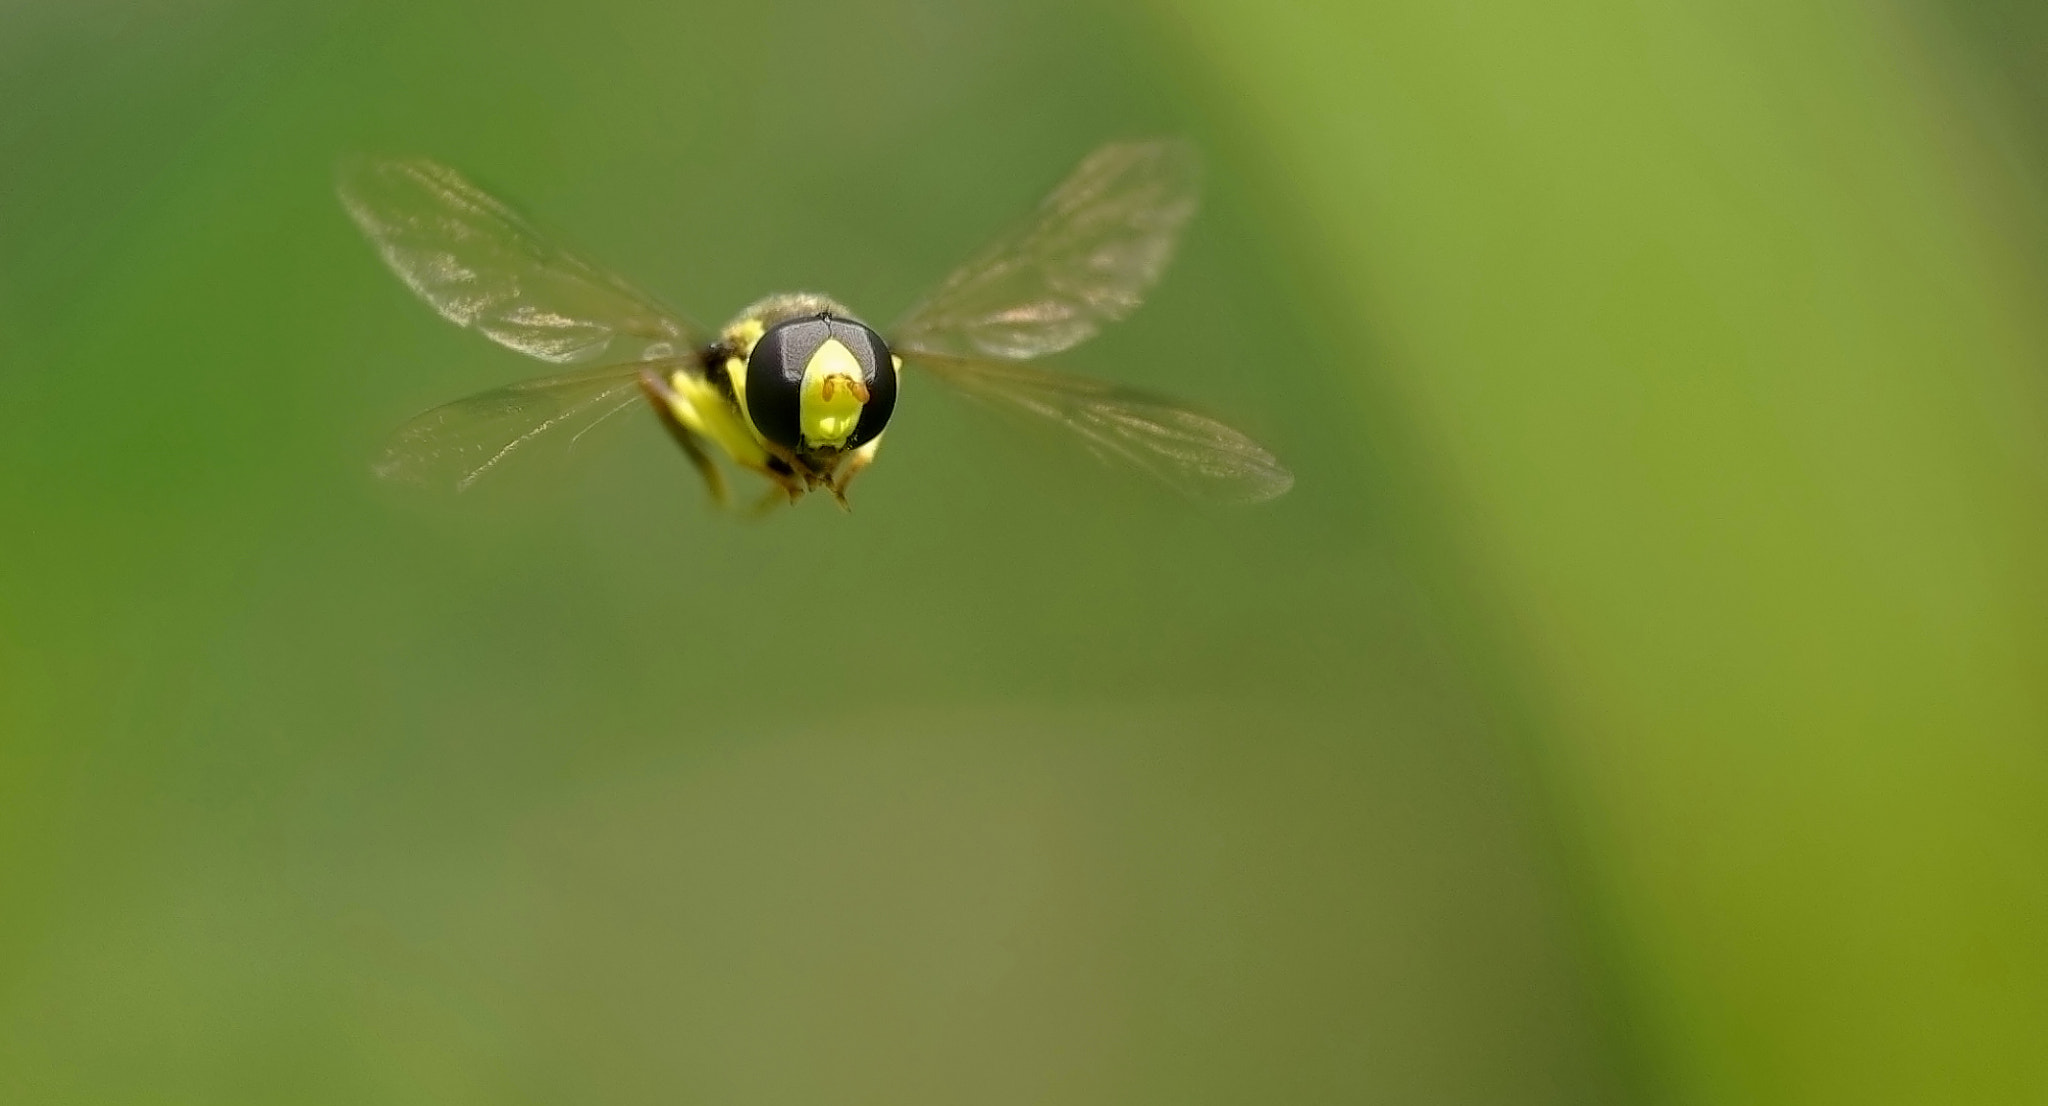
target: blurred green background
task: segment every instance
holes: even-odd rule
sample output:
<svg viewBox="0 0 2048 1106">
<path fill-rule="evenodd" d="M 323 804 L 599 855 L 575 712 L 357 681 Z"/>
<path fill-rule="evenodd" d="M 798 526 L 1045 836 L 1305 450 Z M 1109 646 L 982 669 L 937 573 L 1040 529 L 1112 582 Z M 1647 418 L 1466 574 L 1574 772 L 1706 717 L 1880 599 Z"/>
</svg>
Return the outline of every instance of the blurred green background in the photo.
<svg viewBox="0 0 2048 1106">
<path fill-rule="evenodd" d="M 377 2 L 323 6 L 232 0 L 12 0 L 0 10 L 0 1101 L 11 1103 L 1892 1103 L 2048 1101 L 2048 192 L 2048 18 L 2021 4 L 1698 0 L 1153 2 Z M 512 464 L 464 497 L 417 496 L 369 478 L 381 436 L 419 408 L 541 369 L 435 318 L 382 269 L 332 199 L 331 166 L 348 150 L 422 152 L 464 167 L 657 294 L 714 322 L 766 290 L 816 287 L 887 320 L 1107 137 L 1185 133 L 1209 156 L 1209 202 L 1153 302 L 1064 365 L 1193 397 L 1267 441 L 1299 474 L 1292 494 L 1257 510 L 1204 512 L 1118 479 L 913 384 L 851 517 L 818 500 L 757 524 L 711 516 L 687 466 L 646 417 L 575 458 Z M 824 579 L 853 572 L 840 635 L 813 634 Z"/>
</svg>

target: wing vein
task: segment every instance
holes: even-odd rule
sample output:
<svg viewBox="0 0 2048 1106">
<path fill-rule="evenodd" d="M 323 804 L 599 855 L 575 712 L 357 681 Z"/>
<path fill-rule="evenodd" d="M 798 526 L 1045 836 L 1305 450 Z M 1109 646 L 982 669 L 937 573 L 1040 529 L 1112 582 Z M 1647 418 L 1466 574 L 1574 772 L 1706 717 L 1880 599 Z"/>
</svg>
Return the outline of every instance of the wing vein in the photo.
<svg viewBox="0 0 2048 1106">
<path fill-rule="evenodd" d="M 1224 423 L 1166 398 L 1092 379 L 1013 364 L 925 355 L 914 362 L 930 375 L 970 399 L 1025 416 L 1037 424 L 1061 427 L 1077 436 L 1088 453 L 1105 463 L 1119 464 L 1158 480 L 1191 499 L 1233 503 L 1257 502 L 1277 497 L 1291 488 L 1294 476 L 1282 463 L 1256 441 Z"/>
<path fill-rule="evenodd" d="M 946 279 L 897 325 L 891 342 L 901 353 L 1023 361 L 1059 352 L 1092 338 L 1105 323 L 1122 319 L 1136 309 L 1169 262 L 1178 235 L 1197 207 L 1200 168 L 1192 148 L 1176 139 L 1111 143 L 1090 154 L 1042 203 L 1028 222 L 990 243 Z"/>
<path fill-rule="evenodd" d="M 559 245 L 508 204 L 487 193 L 454 170 L 425 158 L 361 158 L 343 164 L 336 187 L 344 207 L 389 267 L 411 291 L 443 317 L 518 352 L 553 363 L 588 362 L 609 353 L 622 358 L 645 356 L 660 342 L 672 350 L 698 345 L 702 331 L 619 277 Z"/>
</svg>

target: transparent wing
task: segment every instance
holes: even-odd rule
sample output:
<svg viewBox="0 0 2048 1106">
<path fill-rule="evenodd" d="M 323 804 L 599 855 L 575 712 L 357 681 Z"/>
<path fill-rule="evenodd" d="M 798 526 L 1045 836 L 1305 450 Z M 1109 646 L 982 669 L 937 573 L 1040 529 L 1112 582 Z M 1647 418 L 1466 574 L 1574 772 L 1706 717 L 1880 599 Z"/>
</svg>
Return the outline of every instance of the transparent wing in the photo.
<svg viewBox="0 0 2048 1106">
<path fill-rule="evenodd" d="M 397 481 L 464 490 L 515 452 L 545 435 L 573 446 L 587 432 L 643 399 L 638 380 L 643 369 L 666 374 L 684 363 L 673 358 L 614 365 L 526 381 L 470 396 L 429 410 L 408 421 L 396 431 L 372 469 L 378 476 Z"/>
<path fill-rule="evenodd" d="M 1253 503 L 1275 498 L 1291 488 L 1294 476 L 1271 453 L 1241 432 L 1165 398 L 1099 381 L 1021 365 L 923 355 L 916 363 L 921 369 L 969 397 L 1006 410 L 1034 416 L 1073 432 L 1087 450 L 1103 461 L 1134 469 L 1165 483 L 1189 498 L 1224 503 Z"/>
<path fill-rule="evenodd" d="M 514 350 L 547 361 L 562 363 L 592 360 L 608 353 L 621 360 L 696 346 L 700 331 L 611 273 L 556 245 L 509 205 L 489 195 L 455 171 L 425 158 L 360 158 L 342 165 L 337 190 L 345 208 L 399 278 L 442 316 Z"/>
<path fill-rule="evenodd" d="M 906 356 L 922 353 L 964 358 L 1030 359 L 1062 351 L 1093 337 L 1103 325 L 1131 314 L 1168 263 L 1179 232 L 1198 206 L 1199 162 L 1191 146 L 1173 139 L 1111 143 L 1093 152 L 1040 205 L 1030 221 L 992 243 L 944 281 L 895 328 L 890 344 Z"/>
</svg>

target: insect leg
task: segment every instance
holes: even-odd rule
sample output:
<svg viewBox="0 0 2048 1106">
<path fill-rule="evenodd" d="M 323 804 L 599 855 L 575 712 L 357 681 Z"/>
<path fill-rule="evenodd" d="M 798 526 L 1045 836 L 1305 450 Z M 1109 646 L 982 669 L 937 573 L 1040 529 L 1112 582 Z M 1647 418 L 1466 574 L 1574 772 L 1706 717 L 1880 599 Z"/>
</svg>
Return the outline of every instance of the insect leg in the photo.
<svg viewBox="0 0 2048 1106">
<path fill-rule="evenodd" d="M 879 434 L 868 442 L 849 454 L 845 464 L 831 479 L 829 487 L 841 508 L 851 511 L 846 496 L 846 490 L 852 479 L 872 463 L 885 435 Z"/>
<path fill-rule="evenodd" d="M 674 406 L 680 400 L 665 380 L 652 370 L 642 370 L 639 376 L 640 386 L 671 436 L 687 455 L 706 483 L 708 492 L 715 505 L 725 507 L 728 502 L 728 492 L 723 474 L 692 432 L 677 417 Z"/>
</svg>

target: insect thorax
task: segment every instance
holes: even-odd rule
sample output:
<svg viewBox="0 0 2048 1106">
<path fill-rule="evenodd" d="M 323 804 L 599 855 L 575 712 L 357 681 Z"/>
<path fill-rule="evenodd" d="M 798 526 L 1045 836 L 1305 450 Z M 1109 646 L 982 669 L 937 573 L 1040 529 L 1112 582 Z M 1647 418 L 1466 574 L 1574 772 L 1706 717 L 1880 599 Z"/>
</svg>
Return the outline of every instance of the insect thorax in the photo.
<svg viewBox="0 0 2048 1106">
<path fill-rule="evenodd" d="M 721 334 L 721 344 L 728 356 L 736 356 L 742 363 L 751 354 L 754 344 L 767 329 L 791 319 L 828 314 L 838 318 L 857 319 L 848 309 L 829 297 L 816 293 L 798 292 L 774 294 L 763 298 L 745 308 L 729 323 Z"/>
</svg>

